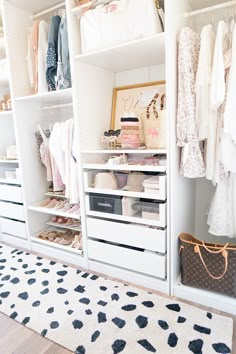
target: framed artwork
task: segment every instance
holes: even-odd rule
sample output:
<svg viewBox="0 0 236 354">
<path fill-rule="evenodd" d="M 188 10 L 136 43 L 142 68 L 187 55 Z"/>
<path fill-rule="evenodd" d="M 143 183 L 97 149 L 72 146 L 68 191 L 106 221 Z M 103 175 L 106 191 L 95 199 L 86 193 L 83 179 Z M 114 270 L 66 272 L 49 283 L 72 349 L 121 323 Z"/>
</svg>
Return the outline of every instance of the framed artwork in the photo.
<svg viewBox="0 0 236 354">
<path fill-rule="evenodd" d="M 111 120 L 110 129 L 116 130 L 121 128 L 120 121 L 121 117 L 130 113 L 135 113 L 138 118 L 141 114 L 151 102 L 154 96 L 158 93 L 159 95 L 159 100 L 162 95 L 166 93 L 166 81 L 155 81 L 157 82 L 152 82 L 133 85 L 114 88 L 113 92 L 112 113 Z M 161 102 L 158 103 L 161 105 Z M 156 108 L 159 110 L 159 107 Z"/>
</svg>

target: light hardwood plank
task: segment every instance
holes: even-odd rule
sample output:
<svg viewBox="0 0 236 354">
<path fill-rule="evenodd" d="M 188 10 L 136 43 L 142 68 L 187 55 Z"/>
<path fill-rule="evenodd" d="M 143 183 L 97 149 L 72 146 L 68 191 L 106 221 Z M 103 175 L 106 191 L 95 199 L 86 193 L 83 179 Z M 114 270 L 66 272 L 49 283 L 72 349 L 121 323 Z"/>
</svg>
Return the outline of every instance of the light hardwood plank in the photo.
<svg viewBox="0 0 236 354">
<path fill-rule="evenodd" d="M 42 337 L 38 334 L 31 331 L 32 333 L 32 335 L 25 341 L 15 350 L 13 354 L 30 354 L 35 353 L 40 354 L 44 354 L 52 345 L 51 341 Z"/>
<path fill-rule="evenodd" d="M 43 353 L 44 354 L 74 354 L 70 351 L 69 351 L 66 349 L 56 344 L 52 344 L 48 350 Z"/>
<path fill-rule="evenodd" d="M 31 331 L 22 325 L 16 323 L 1 333 L 0 340 L 0 348 L 3 348 L 4 351 L 1 349 L 1 353 L 8 354 L 13 354 L 17 349 L 23 343 L 32 336 L 32 331 Z"/>
<path fill-rule="evenodd" d="M 0 335 L 3 335 L 4 337 L 4 332 L 6 331 L 16 324 L 16 322 L 10 318 L 1 313 L 0 320 Z M 1 341 L 1 336 L 0 339 Z"/>
</svg>

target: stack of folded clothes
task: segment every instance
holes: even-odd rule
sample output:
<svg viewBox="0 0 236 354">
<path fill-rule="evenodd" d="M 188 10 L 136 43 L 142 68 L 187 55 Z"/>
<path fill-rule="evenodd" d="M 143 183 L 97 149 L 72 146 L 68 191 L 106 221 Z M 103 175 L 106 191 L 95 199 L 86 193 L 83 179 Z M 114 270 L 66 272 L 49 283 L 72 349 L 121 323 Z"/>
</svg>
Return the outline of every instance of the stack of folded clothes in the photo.
<svg viewBox="0 0 236 354">
<path fill-rule="evenodd" d="M 122 148 L 126 148 L 135 149 L 140 147 L 140 139 L 139 124 L 139 120 L 135 115 L 131 115 L 126 117 L 121 118 L 121 144 Z"/>
<path fill-rule="evenodd" d="M 159 193 L 160 191 L 159 176 L 153 176 L 149 178 L 145 180 L 144 180 L 143 184 L 144 190 L 144 192 L 149 193 Z"/>
</svg>

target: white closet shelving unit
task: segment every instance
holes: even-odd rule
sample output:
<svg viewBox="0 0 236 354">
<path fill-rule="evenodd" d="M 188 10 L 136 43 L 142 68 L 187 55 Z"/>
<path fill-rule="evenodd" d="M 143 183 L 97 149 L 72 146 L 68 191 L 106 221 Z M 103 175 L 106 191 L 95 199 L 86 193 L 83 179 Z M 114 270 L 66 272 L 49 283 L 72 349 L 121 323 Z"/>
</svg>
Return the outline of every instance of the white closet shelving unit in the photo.
<svg viewBox="0 0 236 354">
<path fill-rule="evenodd" d="M 236 314 L 235 300 L 234 298 L 207 291 L 189 287 L 181 284 L 180 276 L 178 235 L 182 232 L 186 232 L 191 233 L 199 238 L 218 243 L 225 243 L 230 241 L 225 238 L 214 237 L 208 233 L 207 219 L 207 215 L 213 195 L 214 189 L 211 183 L 203 179 L 190 180 L 179 176 L 178 167 L 179 161 L 179 150 L 175 148 L 173 141 L 176 141 L 174 131 L 170 130 L 172 144 L 170 150 L 172 164 L 170 177 L 171 199 L 171 285 L 172 295 L 231 313 Z M 168 71 L 167 82 L 171 82 L 171 77 L 174 78 L 173 86 L 169 93 L 171 96 L 172 121 L 174 125 L 174 117 L 176 114 L 177 93 L 175 89 L 177 74 L 177 48 L 173 38 L 178 38 L 178 34 L 181 28 L 186 25 L 191 25 L 194 29 L 195 25 L 201 28 L 204 24 L 208 24 L 212 19 L 226 19 L 230 12 L 225 11 L 225 3 L 229 3 L 228 1 L 212 0 L 205 1 L 189 0 L 190 1 L 180 0 L 182 1 L 166 2 L 167 7 L 166 10 L 169 14 L 167 25 L 167 34 L 166 39 L 168 43 L 167 50 L 167 63 Z M 194 11 L 198 11 L 198 16 L 192 16 Z M 215 13 L 215 6 L 219 9 Z M 235 1 L 232 1 L 235 8 Z"/>
<path fill-rule="evenodd" d="M 26 218 L 21 182 L 20 166 L 20 162 L 18 159 L 12 160 L 6 160 L 7 150 L 7 146 L 17 145 L 16 138 L 17 134 L 16 131 L 14 111 L 12 110 L 0 112 L 0 194 L 0 218 L 1 238 L 4 242 L 9 239 L 14 240 L 16 245 L 20 244 L 23 246 L 27 246 L 27 231 L 25 222 Z M 4 100 L 4 95 L 9 94 L 12 98 L 12 91 L 10 77 L 9 62 L 6 37 L 4 32 L 4 37 L 0 39 L 0 44 L 1 48 L 0 53 L 0 99 Z M 0 23 L 2 27 L 2 12 L 0 17 L 1 17 Z"/>
<path fill-rule="evenodd" d="M 186 23 L 184 13 L 223 2 L 210 0 L 165 0 L 166 27 L 165 32 L 146 38 L 86 54 L 81 53 L 80 42 L 80 26 L 72 0 L 61 3 L 57 0 L 1 0 L 10 70 L 10 84 L 13 101 L 13 118 L 16 134 L 16 141 L 19 151 L 19 164 L 28 237 L 27 242 L 19 242 L 19 238 L 1 236 L 2 240 L 29 248 L 40 253 L 96 271 L 157 290 L 236 314 L 235 299 L 209 292 L 191 288 L 181 285 L 178 246 L 178 235 L 183 232 L 189 232 L 203 238 L 207 235 L 206 213 L 212 191 L 211 185 L 203 180 L 187 180 L 179 175 L 180 152 L 176 145 L 177 69 L 177 38 L 180 30 Z M 79 133 L 78 149 L 80 154 L 78 166 L 81 200 L 81 223 L 84 250 L 83 254 L 48 243 L 35 237 L 38 232 L 51 224 L 51 212 L 38 206 L 40 200 L 48 197 L 45 170 L 39 165 L 34 133 L 37 125 L 66 119 L 75 116 L 75 125 Z M 166 150 L 105 150 L 101 147 L 100 139 L 104 131 L 110 128 L 113 87 L 166 80 L 168 141 Z M 48 19 L 61 6 L 66 6 L 68 25 L 72 80 L 72 89 L 56 92 L 33 95 L 28 80 L 26 59 L 27 47 L 27 29 L 32 22 L 33 17 Z M 140 218 L 100 213 L 90 210 L 89 196 L 93 193 L 140 198 L 145 194 L 135 192 L 126 192 L 94 189 L 91 184 L 91 175 L 103 170 L 150 171 L 158 173 L 165 179 L 161 184 L 160 195 L 153 198 L 160 202 L 160 219 L 152 221 Z M 109 156 L 122 151 L 135 158 L 141 158 L 157 154 L 166 156 L 166 166 L 109 166 L 96 160 L 106 160 Z M 10 113 L 5 116 L 1 114 L 0 119 L 12 120 Z M 0 161 L 0 167 L 6 163 Z M 152 196 L 146 194 L 147 199 Z"/>
<path fill-rule="evenodd" d="M 168 251 L 170 244 L 168 222 L 169 215 L 168 208 L 168 195 L 169 191 L 166 185 L 168 178 L 168 148 L 164 150 L 103 150 L 100 141 L 104 131 L 110 128 L 113 87 L 165 80 L 166 76 L 165 64 L 166 44 L 166 33 L 160 33 L 148 38 L 141 39 L 85 54 L 81 53 L 79 20 L 77 16 L 77 10 L 68 1 L 68 9 L 71 37 L 77 39 L 73 41 L 71 50 L 73 61 L 73 75 L 77 78 L 74 83 L 74 89 L 76 93 L 74 100 L 80 136 L 81 168 L 83 172 L 84 208 L 85 212 L 84 219 L 87 234 L 86 245 L 89 269 L 96 271 L 159 290 L 166 293 L 170 292 L 170 260 Z M 90 182 L 96 172 L 105 170 L 116 171 L 146 171 L 164 174 L 165 181 L 161 186 L 162 195 L 153 198 L 160 201 L 160 209 L 159 220 L 145 220 L 141 216 L 129 217 L 121 215 L 98 212 L 91 210 L 89 200 L 91 193 L 106 194 L 113 196 L 128 196 L 132 198 L 150 198 L 149 194 L 96 189 L 92 187 Z M 165 166 L 141 166 L 129 165 L 109 166 L 105 164 L 93 162 L 97 159 L 102 160 L 119 153 L 126 153 L 135 158 L 147 157 L 156 154 L 165 155 L 167 162 Z M 159 231 L 154 227 L 160 227 Z"/>
<path fill-rule="evenodd" d="M 57 14 L 60 8 L 66 8 L 65 2 L 60 2 L 53 0 L 36 2 L 38 1 L 7 1 L 3 0 L 2 5 L 8 50 L 11 75 L 12 94 L 14 101 L 14 112 L 16 129 L 19 143 L 19 159 L 21 163 L 21 169 L 23 190 L 27 219 L 28 248 L 51 257 L 57 258 L 63 261 L 71 262 L 81 266 L 85 266 L 85 259 L 81 251 L 76 250 L 69 247 L 39 239 L 36 235 L 43 230 L 53 227 L 55 228 L 51 221 L 52 215 L 68 217 L 75 219 L 81 219 L 77 215 L 41 207 L 39 205 L 42 200 L 48 197 L 47 193 L 48 185 L 46 179 L 46 169 L 39 164 L 35 134 L 38 124 L 45 128 L 57 121 L 63 121 L 74 117 L 73 111 L 72 88 L 59 91 L 48 92 L 36 94 L 32 94 L 32 89 L 29 82 L 26 62 L 28 40 L 27 35 L 27 30 L 32 24 L 33 19 L 43 19 L 50 22 L 51 16 Z M 4 240 L 15 244 L 15 240 L 6 239 Z M 64 197 L 57 195 L 57 199 Z M 79 227 L 74 229 L 80 231 Z"/>
</svg>

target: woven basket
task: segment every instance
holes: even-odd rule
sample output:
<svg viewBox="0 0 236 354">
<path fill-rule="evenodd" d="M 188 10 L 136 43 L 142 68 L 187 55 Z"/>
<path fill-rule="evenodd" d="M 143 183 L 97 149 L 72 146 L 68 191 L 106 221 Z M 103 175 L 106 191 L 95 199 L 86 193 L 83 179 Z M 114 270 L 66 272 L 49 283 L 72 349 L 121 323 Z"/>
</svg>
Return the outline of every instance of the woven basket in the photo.
<svg viewBox="0 0 236 354">
<path fill-rule="evenodd" d="M 166 111 L 164 108 L 164 103 L 165 95 L 162 95 L 161 100 L 161 108 L 159 112 L 157 112 L 156 107 L 156 103 L 159 96 L 157 93 L 145 110 L 141 115 L 141 118 L 143 123 L 145 140 L 145 144 L 147 148 L 156 149 L 161 149 L 166 148 Z M 150 110 L 153 105 L 153 109 L 151 112 Z"/>
</svg>

